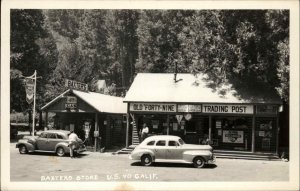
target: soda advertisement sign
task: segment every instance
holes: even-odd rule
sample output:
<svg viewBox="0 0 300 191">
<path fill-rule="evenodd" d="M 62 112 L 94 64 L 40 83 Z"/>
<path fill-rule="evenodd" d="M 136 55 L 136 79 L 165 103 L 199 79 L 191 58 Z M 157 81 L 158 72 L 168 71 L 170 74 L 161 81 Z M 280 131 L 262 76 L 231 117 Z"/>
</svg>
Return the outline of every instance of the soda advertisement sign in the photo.
<svg viewBox="0 0 300 191">
<path fill-rule="evenodd" d="M 244 131 L 230 130 L 223 130 L 223 143 L 242 143 L 240 144 L 244 143 Z"/>
</svg>

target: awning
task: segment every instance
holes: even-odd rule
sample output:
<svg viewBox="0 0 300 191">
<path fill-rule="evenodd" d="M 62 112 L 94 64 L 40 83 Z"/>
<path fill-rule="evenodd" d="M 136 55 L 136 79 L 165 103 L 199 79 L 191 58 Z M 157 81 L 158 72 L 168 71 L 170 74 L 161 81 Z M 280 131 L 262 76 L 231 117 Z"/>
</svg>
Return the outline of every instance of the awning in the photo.
<svg viewBox="0 0 300 191">
<path fill-rule="evenodd" d="M 123 102 L 123 98 L 121 97 L 111 96 L 93 92 L 85 92 L 74 90 L 72 90 L 72 91 L 74 95 L 78 97 L 88 104 L 99 112 L 109 113 L 120 114 L 126 114 L 127 112 L 127 104 Z M 71 90 L 67 90 L 61 94 L 41 108 L 41 110 L 45 110 L 51 106 L 53 104 L 59 100 L 71 91 Z"/>
</svg>

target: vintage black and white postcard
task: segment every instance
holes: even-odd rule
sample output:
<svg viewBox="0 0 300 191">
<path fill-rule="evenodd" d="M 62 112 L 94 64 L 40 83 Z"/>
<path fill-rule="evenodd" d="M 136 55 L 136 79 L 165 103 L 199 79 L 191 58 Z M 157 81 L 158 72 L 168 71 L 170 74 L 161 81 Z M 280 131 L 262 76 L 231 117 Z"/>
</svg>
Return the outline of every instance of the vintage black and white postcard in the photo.
<svg viewBox="0 0 300 191">
<path fill-rule="evenodd" d="M 134 1 L 27 0 L 2 0 L 1 8 L 1 190 L 299 190 L 299 1 L 294 0 L 280 1 Z"/>
</svg>

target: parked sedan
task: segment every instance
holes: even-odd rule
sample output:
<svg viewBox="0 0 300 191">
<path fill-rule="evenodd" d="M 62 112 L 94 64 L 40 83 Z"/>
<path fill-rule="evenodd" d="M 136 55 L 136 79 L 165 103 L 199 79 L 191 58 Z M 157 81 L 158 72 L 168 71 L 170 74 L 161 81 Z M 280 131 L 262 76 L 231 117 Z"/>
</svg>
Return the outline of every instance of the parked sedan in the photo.
<svg viewBox="0 0 300 191">
<path fill-rule="evenodd" d="M 185 144 L 181 138 L 177 136 L 160 135 L 158 136 L 151 136 L 146 139 L 139 145 L 133 150 L 129 158 L 133 160 L 141 161 L 142 165 L 147 166 L 151 165 L 154 162 L 163 162 L 184 163 L 188 163 L 192 164 L 197 168 L 202 168 L 206 164 L 215 162 L 215 158 L 213 154 L 213 148 L 209 145 L 201 145 Z"/>
<path fill-rule="evenodd" d="M 68 153 L 69 153 L 69 150 L 68 143 L 69 145 L 68 136 L 70 133 L 70 131 L 58 130 L 50 130 L 48 131 L 44 131 L 38 136 L 26 136 L 22 139 L 20 139 L 16 145 L 16 148 L 20 149 L 19 150 L 20 154 L 25 154 L 29 152 L 46 152 L 55 153 L 59 156 L 63 156 Z M 86 148 L 82 141 L 83 140 L 81 140 L 77 142 L 76 147 L 74 150 L 75 153 L 80 153 L 87 150 L 86 149 Z"/>
</svg>

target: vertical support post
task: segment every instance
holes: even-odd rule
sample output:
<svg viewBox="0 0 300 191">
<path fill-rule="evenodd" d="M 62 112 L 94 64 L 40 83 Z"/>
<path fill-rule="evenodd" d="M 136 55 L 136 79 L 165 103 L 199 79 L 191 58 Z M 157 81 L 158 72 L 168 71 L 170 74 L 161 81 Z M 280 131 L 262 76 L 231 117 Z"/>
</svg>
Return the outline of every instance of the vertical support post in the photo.
<svg viewBox="0 0 300 191">
<path fill-rule="evenodd" d="M 96 112 L 95 115 L 95 130 L 93 131 L 98 131 L 99 135 L 100 135 L 99 131 L 98 120 L 98 112 Z M 97 141 L 98 137 L 94 137 L 94 152 L 98 151 L 97 150 Z"/>
<path fill-rule="evenodd" d="M 129 122 L 130 116 L 130 115 L 127 111 L 126 118 L 126 148 L 130 147 L 129 146 L 129 126 L 130 120 Z"/>
<path fill-rule="evenodd" d="M 126 148 L 130 147 L 129 146 L 129 131 L 130 119 L 129 106 L 130 106 L 128 102 L 127 104 L 127 108 L 126 123 Z"/>
<path fill-rule="evenodd" d="M 45 116 L 45 127 L 44 128 L 45 130 L 48 129 L 48 111 L 46 111 Z"/>
<path fill-rule="evenodd" d="M 169 115 L 167 115 L 167 135 L 169 135 L 169 128 L 170 126 L 169 121 L 170 123 Z"/>
<path fill-rule="evenodd" d="M 33 111 L 32 117 L 33 119 L 32 132 L 32 136 L 34 136 L 35 130 L 35 114 L 36 100 L 36 71 L 35 69 L 34 76 L 34 82 L 35 80 L 34 85 L 34 96 Z"/>
<path fill-rule="evenodd" d="M 255 115 L 253 115 L 252 122 L 252 143 L 251 152 L 253 152 L 254 154 L 255 150 Z"/>
<path fill-rule="evenodd" d="M 280 154 L 279 153 L 279 132 L 280 134 L 279 120 L 278 113 L 276 116 L 276 155 Z"/>
<path fill-rule="evenodd" d="M 211 133 L 212 135 L 212 117 L 213 116 L 209 115 L 209 138 L 208 136 L 210 142 L 212 138 L 212 137 Z"/>
</svg>

